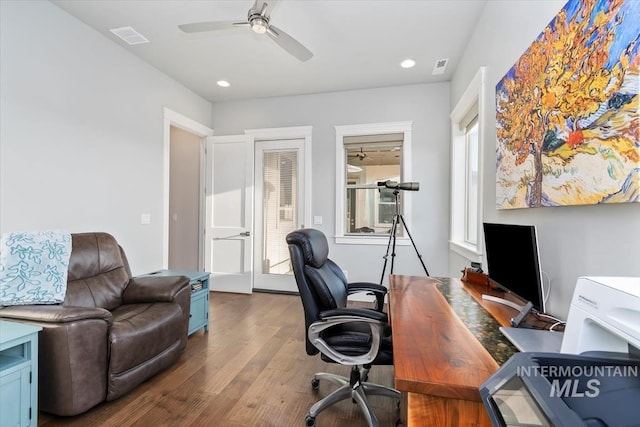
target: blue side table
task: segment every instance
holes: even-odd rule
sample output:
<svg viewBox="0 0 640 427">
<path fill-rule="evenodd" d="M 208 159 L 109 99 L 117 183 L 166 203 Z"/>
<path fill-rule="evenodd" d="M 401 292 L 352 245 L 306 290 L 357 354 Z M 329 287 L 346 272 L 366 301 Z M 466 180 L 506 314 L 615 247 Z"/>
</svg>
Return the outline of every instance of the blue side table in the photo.
<svg viewBox="0 0 640 427">
<path fill-rule="evenodd" d="M 37 426 L 38 406 L 38 333 L 42 327 L 2 320 L 0 324 L 0 426 Z"/>
<path fill-rule="evenodd" d="M 204 327 L 205 334 L 209 329 L 209 307 L 210 273 L 206 272 L 187 271 L 179 270 L 162 270 L 143 275 L 145 276 L 186 276 L 190 278 L 191 294 L 191 303 L 189 325 L 188 334 L 190 335 Z"/>
</svg>

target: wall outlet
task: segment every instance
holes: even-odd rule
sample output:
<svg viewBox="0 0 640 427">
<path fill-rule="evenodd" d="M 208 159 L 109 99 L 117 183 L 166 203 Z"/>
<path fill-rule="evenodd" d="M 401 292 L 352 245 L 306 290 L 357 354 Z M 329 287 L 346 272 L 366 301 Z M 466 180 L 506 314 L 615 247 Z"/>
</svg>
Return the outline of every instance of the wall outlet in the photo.
<svg viewBox="0 0 640 427">
<path fill-rule="evenodd" d="M 321 225 L 323 223 L 323 219 L 322 216 L 314 216 L 313 219 L 313 224 L 316 225 Z"/>
<path fill-rule="evenodd" d="M 143 225 L 147 225 L 151 223 L 151 215 L 147 213 L 142 213 L 140 219 L 140 223 Z"/>
</svg>

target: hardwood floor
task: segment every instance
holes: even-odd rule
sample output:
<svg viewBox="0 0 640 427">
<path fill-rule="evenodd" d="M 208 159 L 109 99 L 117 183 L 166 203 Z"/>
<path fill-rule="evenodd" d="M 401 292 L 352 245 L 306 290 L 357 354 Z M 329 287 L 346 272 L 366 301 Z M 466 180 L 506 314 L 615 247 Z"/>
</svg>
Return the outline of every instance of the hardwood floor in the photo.
<svg viewBox="0 0 640 427">
<path fill-rule="evenodd" d="M 40 412 L 38 425 L 48 427 L 61 426 L 220 426 L 229 427 L 252 426 L 305 426 L 304 419 L 311 405 L 334 389 L 334 385 L 322 381 L 318 391 L 312 390 L 310 382 L 314 373 L 322 371 L 348 375 L 349 368 L 323 362 L 319 356 L 307 356 L 304 347 L 304 325 L 302 305 L 299 296 L 262 293 L 247 295 L 224 293 L 212 293 L 210 300 L 210 330 L 206 334 L 202 329 L 191 336 L 186 349 L 180 360 L 168 370 L 161 373 L 118 400 L 101 404 L 84 414 L 73 417 L 58 417 Z M 317 427 L 366 426 L 366 421 L 355 404 L 347 400 L 337 404 L 318 415 L 315 422 Z M 382 426 L 394 426 L 398 413 L 395 400 L 373 396 L 370 402 Z M 391 386 L 393 382 L 393 366 L 374 366 L 370 373 L 369 381 Z"/>
</svg>

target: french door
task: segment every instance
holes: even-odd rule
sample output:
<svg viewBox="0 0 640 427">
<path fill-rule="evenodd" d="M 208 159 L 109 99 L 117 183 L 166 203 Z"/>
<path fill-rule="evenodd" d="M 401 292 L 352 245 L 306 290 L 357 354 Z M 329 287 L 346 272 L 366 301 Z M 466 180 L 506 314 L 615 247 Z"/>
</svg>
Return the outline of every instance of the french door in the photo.
<svg viewBox="0 0 640 427">
<path fill-rule="evenodd" d="M 211 290 L 244 293 L 252 293 L 252 256 L 253 238 L 252 234 L 253 200 L 253 137 L 245 135 L 235 135 L 233 136 L 219 136 L 207 138 L 207 160 L 205 194 L 206 200 L 205 229 L 205 269 L 213 274 L 210 283 Z"/>
<path fill-rule="evenodd" d="M 303 222 L 305 205 L 304 201 L 305 149 L 304 139 L 255 141 L 255 196 L 254 200 L 255 212 L 254 269 L 254 289 L 263 289 L 272 291 L 297 292 L 290 261 L 288 248 L 285 238 L 288 233 L 304 226 Z"/>
</svg>

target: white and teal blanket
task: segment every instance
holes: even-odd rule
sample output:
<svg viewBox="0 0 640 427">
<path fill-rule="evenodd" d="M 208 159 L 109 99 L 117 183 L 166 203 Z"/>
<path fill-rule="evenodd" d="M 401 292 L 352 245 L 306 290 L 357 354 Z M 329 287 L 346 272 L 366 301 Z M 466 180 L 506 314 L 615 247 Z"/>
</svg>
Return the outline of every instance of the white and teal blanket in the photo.
<svg viewBox="0 0 640 427">
<path fill-rule="evenodd" d="M 72 247 L 70 233 L 56 230 L 46 230 L 34 232 L 19 232 L 3 233 L 0 238 L 0 306 L 36 304 L 52 304 L 61 303 L 65 298 L 69 261 Z"/>
</svg>

